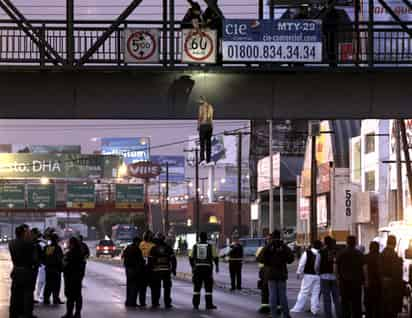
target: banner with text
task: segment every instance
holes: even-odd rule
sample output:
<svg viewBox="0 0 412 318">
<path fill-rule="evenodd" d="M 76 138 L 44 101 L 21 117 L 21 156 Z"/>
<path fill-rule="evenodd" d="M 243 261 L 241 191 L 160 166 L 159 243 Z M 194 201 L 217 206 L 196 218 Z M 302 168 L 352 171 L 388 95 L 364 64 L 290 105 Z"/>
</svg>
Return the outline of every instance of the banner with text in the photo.
<svg viewBox="0 0 412 318">
<path fill-rule="evenodd" d="M 228 20 L 224 21 L 223 36 L 223 61 L 278 62 L 322 62 L 322 43 L 321 20 L 315 20 L 246 20 Z"/>
<path fill-rule="evenodd" d="M 0 178 L 39 178 L 43 177 L 52 178 L 113 178 L 117 177 L 119 167 L 121 163 L 121 158 L 117 156 L 87 155 L 75 154 L 0 154 Z"/>
</svg>

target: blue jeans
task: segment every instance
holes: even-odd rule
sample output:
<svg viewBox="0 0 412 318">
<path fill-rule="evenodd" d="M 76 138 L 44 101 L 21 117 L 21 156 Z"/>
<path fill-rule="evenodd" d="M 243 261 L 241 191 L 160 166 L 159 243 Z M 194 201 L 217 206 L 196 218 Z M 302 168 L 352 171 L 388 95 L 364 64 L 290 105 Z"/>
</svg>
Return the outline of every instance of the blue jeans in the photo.
<svg viewBox="0 0 412 318">
<path fill-rule="evenodd" d="M 289 309 L 287 296 L 287 292 L 286 281 L 280 281 L 268 280 L 269 293 L 270 305 L 272 318 L 278 318 L 278 314 L 277 310 L 279 305 L 282 307 L 283 317 L 289 317 Z"/>
<path fill-rule="evenodd" d="M 339 318 L 342 316 L 339 289 L 337 284 L 337 280 L 333 280 L 321 279 L 321 294 L 323 295 L 324 307 L 325 317 L 327 318 L 331 318 L 333 317 L 332 312 L 332 298 L 335 307 L 336 315 Z"/>
</svg>

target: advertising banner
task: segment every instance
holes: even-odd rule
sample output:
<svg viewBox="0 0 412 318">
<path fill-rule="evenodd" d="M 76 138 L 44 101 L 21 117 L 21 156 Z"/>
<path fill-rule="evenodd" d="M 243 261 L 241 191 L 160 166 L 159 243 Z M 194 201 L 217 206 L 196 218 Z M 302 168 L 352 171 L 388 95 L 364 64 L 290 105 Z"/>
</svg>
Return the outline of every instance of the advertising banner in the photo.
<svg viewBox="0 0 412 318">
<path fill-rule="evenodd" d="M 81 145 L 41 145 L 19 144 L 13 144 L 11 152 L 16 153 L 24 153 L 47 154 L 64 154 L 62 153 L 71 154 L 81 154 Z"/>
<path fill-rule="evenodd" d="M 123 156 L 124 162 L 126 165 L 133 163 L 150 160 L 150 139 L 145 137 L 142 138 L 137 137 L 133 138 L 102 138 L 101 143 L 101 150 L 103 155 L 116 155 Z"/>
<path fill-rule="evenodd" d="M 127 63 L 157 63 L 160 61 L 159 50 L 159 29 L 124 29 L 124 61 Z"/>
<path fill-rule="evenodd" d="M 236 136 L 225 136 L 220 135 L 216 136 L 212 136 L 212 148 L 211 161 L 215 162 L 218 165 L 237 165 L 237 140 Z M 187 147 L 189 149 L 193 149 L 198 147 L 198 135 L 191 135 L 189 139 Z M 195 161 L 195 156 L 194 152 L 188 152 L 186 159 L 189 166 L 193 166 Z"/>
<path fill-rule="evenodd" d="M 144 208 L 144 185 L 140 184 L 116 184 L 116 197 L 115 208 Z"/>
<path fill-rule="evenodd" d="M 258 192 L 266 191 L 270 189 L 270 160 L 268 156 L 258 161 Z M 272 156 L 273 179 L 272 183 L 273 187 L 278 187 L 280 184 L 280 153 L 277 153 Z"/>
<path fill-rule="evenodd" d="M 91 208 L 91 209 L 95 207 L 95 185 L 92 183 L 69 183 L 67 186 L 67 208 Z"/>
<path fill-rule="evenodd" d="M 217 40 L 217 34 L 215 30 L 207 30 L 203 29 L 199 32 L 198 30 L 192 29 L 184 29 L 182 32 L 182 62 L 186 63 L 195 64 L 212 64 L 216 63 L 217 49 L 218 51 Z"/>
<path fill-rule="evenodd" d="M 327 226 L 328 220 L 327 216 L 328 214 L 327 197 L 326 195 L 322 195 L 317 197 L 317 222 L 318 226 Z"/>
<path fill-rule="evenodd" d="M 322 35 L 321 28 L 322 24 L 320 20 L 289 20 L 285 19 L 279 20 L 233 20 L 229 19 L 224 21 L 223 36 L 223 61 L 230 61 L 271 62 L 318 62 L 322 61 Z"/>
<path fill-rule="evenodd" d="M 117 156 L 87 155 L 72 154 L 0 154 L 0 178 L 39 178 L 43 177 L 52 178 L 110 178 L 117 177 L 117 172 L 121 162 L 121 158 Z"/>
<path fill-rule="evenodd" d="M 21 209 L 25 208 L 25 186 L 22 184 L 2 184 L 0 187 L 0 208 L 5 209 Z"/>
<path fill-rule="evenodd" d="M 156 155 L 158 156 L 152 156 L 151 159 L 152 162 L 161 166 L 162 167 L 162 171 L 160 175 L 160 182 L 166 182 L 166 172 L 165 168 L 167 162 L 169 166 L 169 182 L 184 182 L 185 178 L 185 156 L 162 156 Z"/>
<path fill-rule="evenodd" d="M 51 209 L 56 208 L 55 192 L 55 188 L 54 184 L 43 185 L 39 184 L 28 184 L 27 187 L 28 201 L 27 208 L 32 209 Z"/>
</svg>

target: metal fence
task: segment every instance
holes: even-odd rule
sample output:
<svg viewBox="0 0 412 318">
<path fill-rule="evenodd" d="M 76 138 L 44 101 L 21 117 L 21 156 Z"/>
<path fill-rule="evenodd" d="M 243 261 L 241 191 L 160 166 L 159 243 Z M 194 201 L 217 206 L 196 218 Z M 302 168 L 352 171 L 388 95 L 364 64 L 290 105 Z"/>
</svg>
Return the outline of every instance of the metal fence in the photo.
<svg viewBox="0 0 412 318">
<path fill-rule="evenodd" d="M 343 67 L 352 65 L 357 67 L 395 65 L 406 66 L 412 63 L 412 40 L 409 34 L 396 23 L 373 23 L 361 22 L 357 24 L 323 26 L 323 60 L 319 63 L 304 64 L 308 66 L 330 66 Z M 87 66 L 94 65 L 139 67 L 162 66 L 166 67 L 185 66 L 181 61 L 182 56 L 181 52 L 182 38 L 180 22 L 173 24 L 161 21 L 128 21 L 117 28 L 111 34 L 83 65 Z M 36 43 L 29 37 L 25 31 L 8 20 L 0 20 L 0 65 L 19 65 L 44 66 L 53 65 L 53 60 L 47 53 L 49 49 L 42 44 Z M 160 63 L 149 65 L 127 65 L 124 61 L 124 28 L 141 28 L 156 28 L 160 30 Z M 30 21 L 35 33 L 61 57 L 62 61 L 61 66 L 68 66 L 67 34 L 66 21 Z M 76 21 L 73 30 L 74 54 L 74 67 L 114 21 L 91 21 Z M 273 64 L 279 67 L 290 67 L 302 64 L 283 63 Z M 223 62 L 222 68 L 240 64 L 232 63 L 227 63 Z M 258 67 L 261 65 L 257 62 L 248 65 Z"/>
</svg>

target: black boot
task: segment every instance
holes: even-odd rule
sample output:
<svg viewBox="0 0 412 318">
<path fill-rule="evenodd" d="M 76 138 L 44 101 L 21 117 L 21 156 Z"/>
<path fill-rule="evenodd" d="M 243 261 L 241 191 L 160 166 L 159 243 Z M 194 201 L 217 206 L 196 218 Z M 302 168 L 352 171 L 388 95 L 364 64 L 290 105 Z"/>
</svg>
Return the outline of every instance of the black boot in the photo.
<svg viewBox="0 0 412 318">
<path fill-rule="evenodd" d="M 213 303 L 213 296 L 211 295 L 206 295 L 205 297 L 206 305 L 206 309 L 210 310 L 215 309 L 217 309 L 217 305 L 216 307 Z"/>
<path fill-rule="evenodd" d="M 200 295 L 193 295 L 193 299 L 192 304 L 193 302 L 193 308 L 195 309 L 199 309 L 200 301 Z"/>
</svg>

